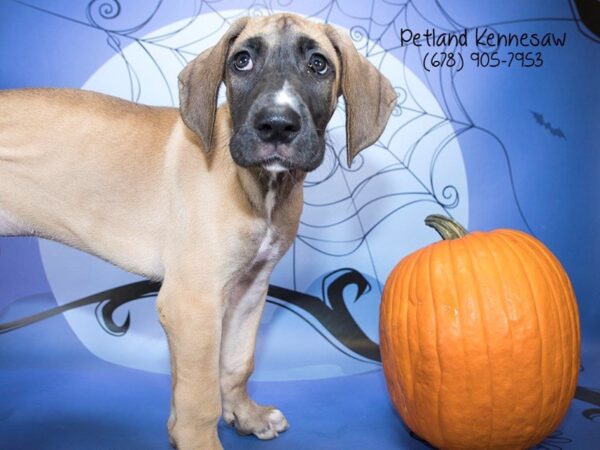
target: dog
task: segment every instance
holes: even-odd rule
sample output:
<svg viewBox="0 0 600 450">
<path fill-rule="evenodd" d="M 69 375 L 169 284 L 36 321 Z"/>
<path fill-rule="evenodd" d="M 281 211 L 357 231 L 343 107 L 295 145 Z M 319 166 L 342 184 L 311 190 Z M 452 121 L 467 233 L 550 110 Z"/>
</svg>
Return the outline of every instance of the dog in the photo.
<svg viewBox="0 0 600 450">
<path fill-rule="evenodd" d="M 171 411 L 167 426 L 172 445 L 180 449 L 221 450 L 216 424 L 221 416 L 242 434 L 253 434 L 262 439 L 274 438 L 289 426 L 279 409 L 257 405 L 247 394 L 247 382 L 253 370 L 255 339 L 272 269 L 293 242 L 303 204 L 302 187 L 306 174 L 321 165 L 325 150 L 325 130 L 341 95 L 346 101 L 347 160 L 349 165 L 357 153 L 379 139 L 395 104 L 396 94 L 389 81 L 356 50 L 348 36 L 327 24 L 316 23 L 292 14 L 237 19 L 218 43 L 191 61 L 179 75 L 180 109 L 143 106 L 101 94 L 69 89 L 30 89 L 0 91 L 0 236 L 41 236 L 81 249 L 134 273 L 163 282 L 157 300 L 158 317 L 168 339 L 172 377 Z M 221 83 L 226 84 L 227 102 L 218 107 L 217 94 Z"/>
</svg>

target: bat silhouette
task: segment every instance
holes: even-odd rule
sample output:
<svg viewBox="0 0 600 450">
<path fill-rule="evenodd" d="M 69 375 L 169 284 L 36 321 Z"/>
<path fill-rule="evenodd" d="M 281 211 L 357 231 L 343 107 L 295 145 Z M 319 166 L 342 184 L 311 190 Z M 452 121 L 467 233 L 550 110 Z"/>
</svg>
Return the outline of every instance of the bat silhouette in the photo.
<svg viewBox="0 0 600 450">
<path fill-rule="evenodd" d="M 552 135 L 566 140 L 566 137 L 563 132 L 560 128 L 554 128 L 550 122 L 545 121 L 544 116 L 540 113 L 534 111 L 530 111 L 534 118 L 536 123 L 548 130 Z"/>
</svg>

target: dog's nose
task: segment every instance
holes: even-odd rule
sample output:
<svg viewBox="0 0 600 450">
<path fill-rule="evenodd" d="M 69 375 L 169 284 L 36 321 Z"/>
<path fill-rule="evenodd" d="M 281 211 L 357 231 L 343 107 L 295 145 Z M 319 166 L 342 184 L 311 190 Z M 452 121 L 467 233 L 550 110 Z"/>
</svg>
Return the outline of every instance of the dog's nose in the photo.
<svg viewBox="0 0 600 450">
<path fill-rule="evenodd" d="M 271 107 L 264 108 L 256 115 L 254 126 L 257 131 L 258 135 L 263 141 L 271 143 L 287 143 L 291 142 L 301 129 L 301 119 L 298 113 L 290 107 Z"/>
</svg>

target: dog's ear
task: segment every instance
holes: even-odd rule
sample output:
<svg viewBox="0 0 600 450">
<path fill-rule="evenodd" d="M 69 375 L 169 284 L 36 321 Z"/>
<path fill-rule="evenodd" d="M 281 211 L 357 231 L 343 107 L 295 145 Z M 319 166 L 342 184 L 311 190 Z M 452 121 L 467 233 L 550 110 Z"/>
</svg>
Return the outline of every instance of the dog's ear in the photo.
<svg viewBox="0 0 600 450">
<path fill-rule="evenodd" d="M 211 147 L 213 128 L 216 114 L 218 93 L 219 87 L 223 79 L 226 60 L 231 42 L 241 33 L 248 21 L 248 17 L 244 17 L 235 21 L 226 33 L 215 46 L 203 52 L 189 63 L 185 67 L 179 74 L 179 85 L 180 113 L 185 124 L 201 138 L 205 151 L 209 151 Z"/>
<path fill-rule="evenodd" d="M 340 88 L 346 104 L 346 118 L 347 152 L 348 166 L 350 166 L 353 159 L 360 151 L 374 143 L 383 132 L 396 101 L 397 96 L 389 80 L 383 76 L 379 70 L 357 51 L 349 37 L 344 33 L 338 31 L 333 27 L 327 24 L 326 29 L 327 34 L 338 54 L 341 64 L 341 81 Z"/>
</svg>

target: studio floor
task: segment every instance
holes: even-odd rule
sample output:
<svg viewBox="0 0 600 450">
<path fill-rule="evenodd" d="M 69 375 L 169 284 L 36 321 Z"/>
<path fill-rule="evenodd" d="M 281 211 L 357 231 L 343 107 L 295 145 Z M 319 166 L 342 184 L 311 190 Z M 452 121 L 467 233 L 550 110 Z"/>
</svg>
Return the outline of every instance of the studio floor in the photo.
<svg viewBox="0 0 600 450">
<path fill-rule="evenodd" d="M 122 367 L 98 359 L 82 346 L 61 315 L 0 336 L 0 448 L 14 450 L 100 450 L 169 449 L 165 425 L 168 413 L 170 377 Z M 219 433 L 225 449 L 346 450 L 424 449 L 428 447 L 411 436 L 394 411 L 388 399 L 381 369 L 366 374 L 321 380 L 282 382 L 252 382 L 251 389 L 256 400 L 262 403 L 276 405 L 287 415 L 291 428 L 273 441 L 261 441 L 251 436 L 241 437 L 230 427 L 221 422 Z M 557 431 L 536 448 L 555 450 L 562 449 L 584 450 L 596 448 L 600 438 L 600 408 L 597 390 L 585 390 L 587 401 L 574 400 L 567 416 Z M 52 306 L 54 301 L 50 295 L 40 295 L 13 304 L 0 313 L 0 322 L 6 322 Z M 596 342 L 584 342 L 584 367 L 578 385 L 588 388 L 599 387 L 600 361 L 590 356 L 599 354 Z"/>
</svg>

